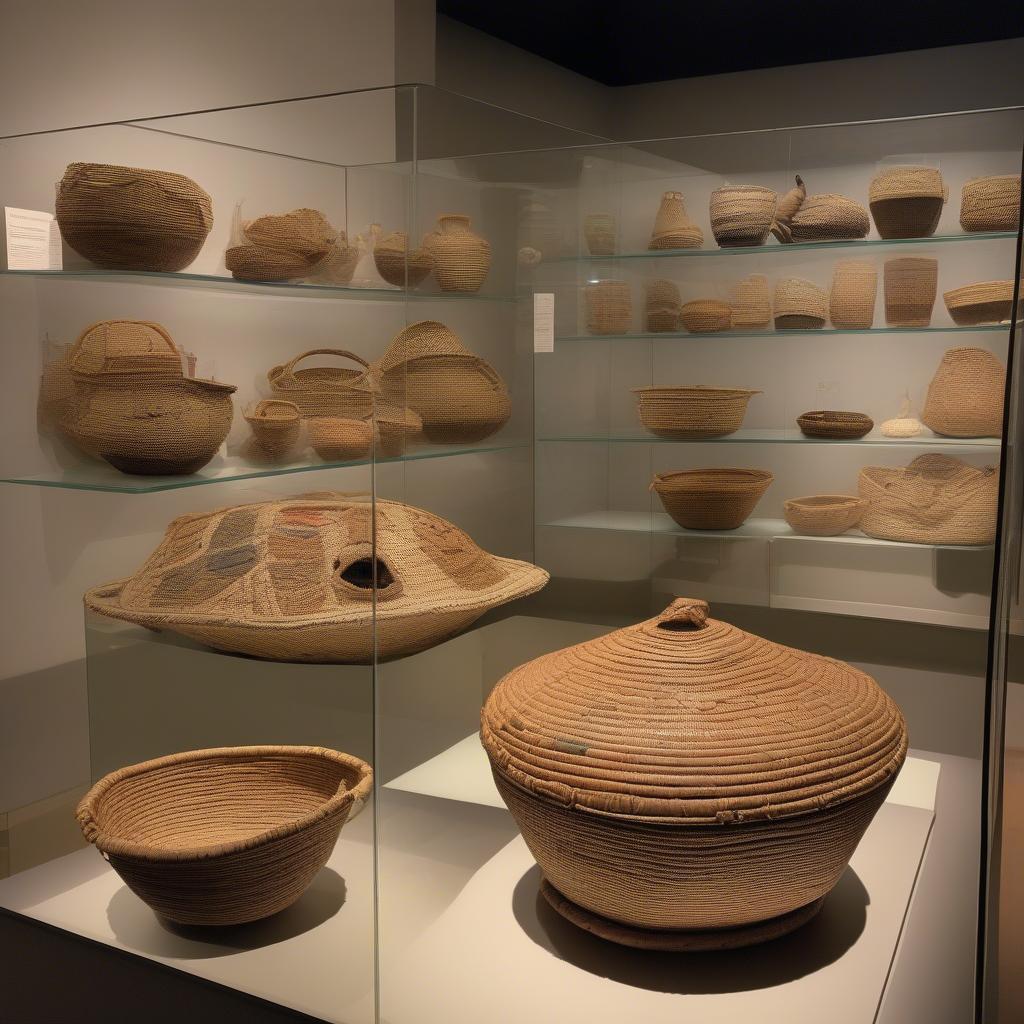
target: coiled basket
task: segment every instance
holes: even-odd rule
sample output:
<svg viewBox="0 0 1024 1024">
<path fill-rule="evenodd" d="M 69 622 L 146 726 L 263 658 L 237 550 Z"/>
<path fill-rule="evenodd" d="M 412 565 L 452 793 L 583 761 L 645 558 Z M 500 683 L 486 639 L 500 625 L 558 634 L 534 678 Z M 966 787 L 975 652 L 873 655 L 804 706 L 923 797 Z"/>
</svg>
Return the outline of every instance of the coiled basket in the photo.
<svg viewBox="0 0 1024 1024">
<path fill-rule="evenodd" d="M 742 424 L 749 399 L 762 392 L 757 390 L 715 387 L 697 385 L 693 386 L 634 388 L 633 392 L 637 397 L 639 418 L 644 427 L 655 435 L 675 439 L 704 438 L 727 436 L 737 431 Z"/>
<path fill-rule="evenodd" d="M 744 523 L 773 480 L 773 474 L 765 470 L 726 468 L 706 468 L 655 475 L 649 490 L 658 494 L 666 513 L 680 526 L 686 529 L 709 530 L 729 530 L 738 528 Z"/>
</svg>

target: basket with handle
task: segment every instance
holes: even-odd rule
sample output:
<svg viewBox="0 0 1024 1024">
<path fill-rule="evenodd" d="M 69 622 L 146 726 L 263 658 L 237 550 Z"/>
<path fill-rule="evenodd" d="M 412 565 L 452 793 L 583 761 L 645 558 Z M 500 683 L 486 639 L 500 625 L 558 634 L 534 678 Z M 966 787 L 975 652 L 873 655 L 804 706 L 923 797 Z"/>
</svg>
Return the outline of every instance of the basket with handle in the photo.
<svg viewBox="0 0 1024 1024">
<path fill-rule="evenodd" d="M 285 364 L 273 367 L 267 375 L 272 392 L 277 397 L 294 403 L 304 417 L 327 416 L 360 419 L 370 416 L 373 405 L 373 397 L 377 387 L 369 363 L 358 355 L 347 350 L 328 348 L 318 348 L 302 352 Z M 331 366 L 313 366 L 298 368 L 300 362 L 316 355 L 331 356 L 355 362 L 359 368 Z"/>
</svg>

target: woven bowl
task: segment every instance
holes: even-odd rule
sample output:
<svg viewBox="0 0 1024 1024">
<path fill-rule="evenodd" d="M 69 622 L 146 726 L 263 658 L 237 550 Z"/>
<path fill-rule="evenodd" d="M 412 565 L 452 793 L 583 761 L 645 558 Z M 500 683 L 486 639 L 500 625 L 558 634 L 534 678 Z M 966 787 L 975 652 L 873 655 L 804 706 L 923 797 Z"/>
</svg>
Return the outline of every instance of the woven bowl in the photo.
<svg viewBox="0 0 1024 1024">
<path fill-rule="evenodd" d="M 220 747 L 175 754 L 120 769 L 102 778 L 79 804 L 76 815 L 85 838 L 100 851 L 133 892 L 164 918 L 186 925 L 236 925 L 269 917 L 296 902 L 326 863 L 347 818 L 369 797 L 372 787 L 372 768 L 364 760 L 331 749 L 297 746 Z"/>
<path fill-rule="evenodd" d="M 306 423 L 310 443 L 317 455 L 325 461 L 334 462 L 343 462 L 366 458 L 369 454 L 372 441 L 372 427 L 368 421 L 338 417 L 318 416 L 309 418 Z"/>
<path fill-rule="evenodd" d="M 844 411 L 823 410 L 807 412 L 796 419 L 802 433 L 809 437 L 835 439 L 858 439 L 870 432 L 874 425 L 873 420 L 864 414 Z"/>
<path fill-rule="evenodd" d="M 720 247 L 760 246 L 765 242 L 774 219 L 778 197 L 774 190 L 760 186 L 724 186 L 712 191 L 709 208 L 712 231 Z"/>
<path fill-rule="evenodd" d="M 681 306 L 679 318 L 683 327 L 690 333 L 710 333 L 729 330 L 732 325 L 732 308 L 727 304 L 718 300 L 702 299 L 688 302 Z"/>
<path fill-rule="evenodd" d="M 682 471 L 655 475 L 650 489 L 658 494 L 668 515 L 682 528 L 699 530 L 729 530 L 739 528 L 748 517 L 773 480 L 773 474 L 763 470 L 723 468 L 711 468 Z"/>
<path fill-rule="evenodd" d="M 419 285 L 430 273 L 433 268 L 433 259 L 429 250 L 425 246 L 409 251 L 405 232 L 395 232 L 381 240 L 374 249 L 374 261 L 378 273 L 384 281 L 394 286 L 413 288 Z"/>
<path fill-rule="evenodd" d="M 890 168 L 874 176 L 869 189 L 869 206 L 879 234 L 883 239 L 928 237 L 935 233 L 947 196 L 947 192 L 938 168 L 907 166 Z"/>
<path fill-rule="evenodd" d="M 738 430 L 742 424 L 749 398 L 762 392 L 755 390 L 698 386 L 676 387 L 649 387 L 632 389 L 637 396 L 639 418 L 644 427 L 654 435 L 674 439 L 705 438 L 726 436 Z"/>
<path fill-rule="evenodd" d="M 867 503 L 863 499 L 848 495 L 816 495 L 785 500 L 783 517 L 795 532 L 811 536 L 837 536 L 858 525 Z"/>
<path fill-rule="evenodd" d="M 974 326 L 984 324 L 994 324 L 1009 320 L 1012 310 L 1014 281 L 1010 280 L 973 283 L 944 293 L 943 298 L 951 318 L 958 326 Z"/>
<path fill-rule="evenodd" d="M 294 448 L 301 432 L 301 415 L 294 403 L 276 399 L 268 399 L 259 402 L 244 413 L 244 417 L 250 426 L 255 446 L 259 453 L 269 459 L 282 459 L 288 456 Z"/>
<path fill-rule="evenodd" d="M 1013 231 L 1017 230 L 1020 214 L 1021 182 L 1020 175 L 1006 175 L 975 178 L 965 183 L 962 190 L 960 220 L 961 227 L 966 232 Z"/>
</svg>

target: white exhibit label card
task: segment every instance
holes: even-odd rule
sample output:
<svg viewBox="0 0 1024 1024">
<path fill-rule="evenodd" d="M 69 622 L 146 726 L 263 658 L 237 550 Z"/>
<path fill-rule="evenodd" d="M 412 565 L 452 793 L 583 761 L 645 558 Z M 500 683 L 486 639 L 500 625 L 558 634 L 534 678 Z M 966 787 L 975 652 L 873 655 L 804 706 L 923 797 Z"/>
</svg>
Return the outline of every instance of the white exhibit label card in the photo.
<svg viewBox="0 0 1024 1024">
<path fill-rule="evenodd" d="M 44 212 L 18 208 L 4 207 L 7 270 L 62 270 L 61 236 L 54 215 Z"/>
<path fill-rule="evenodd" d="M 534 352 L 554 352 L 554 293 L 534 293 Z"/>
</svg>

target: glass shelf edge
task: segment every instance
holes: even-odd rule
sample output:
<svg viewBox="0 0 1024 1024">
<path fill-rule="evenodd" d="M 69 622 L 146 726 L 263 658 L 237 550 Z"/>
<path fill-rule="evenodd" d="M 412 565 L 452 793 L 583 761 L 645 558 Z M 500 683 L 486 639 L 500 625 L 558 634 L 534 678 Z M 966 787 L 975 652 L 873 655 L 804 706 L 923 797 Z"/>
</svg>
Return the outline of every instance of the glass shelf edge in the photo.
<svg viewBox="0 0 1024 1024">
<path fill-rule="evenodd" d="M 535 443 L 657 444 L 794 444 L 878 447 L 936 447 L 999 450 L 1002 444 L 1001 439 L 910 438 L 889 438 L 881 437 L 853 439 L 833 439 L 796 436 L 740 436 L 732 435 L 724 437 L 676 439 L 653 436 L 607 436 L 562 435 L 558 436 L 538 436 Z"/>
<path fill-rule="evenodd" d="M 1013 325 L 1009 323 L 972 326 L 967 327 L 958 325 L 918 328 L 884 327 L 861 329 L 839 329 L 829 328 L 792 330 L 726 331 L 704 332 L 640 332 L 633 334 L 603 335 L 557 335 L 554 342 L 648 341 L 691 340 L 711 340 L 735 338 L 792 337 L 808 336 L 819 337 L 912 334 L 935 334 L 1008 333 Z"/>
</svg>

